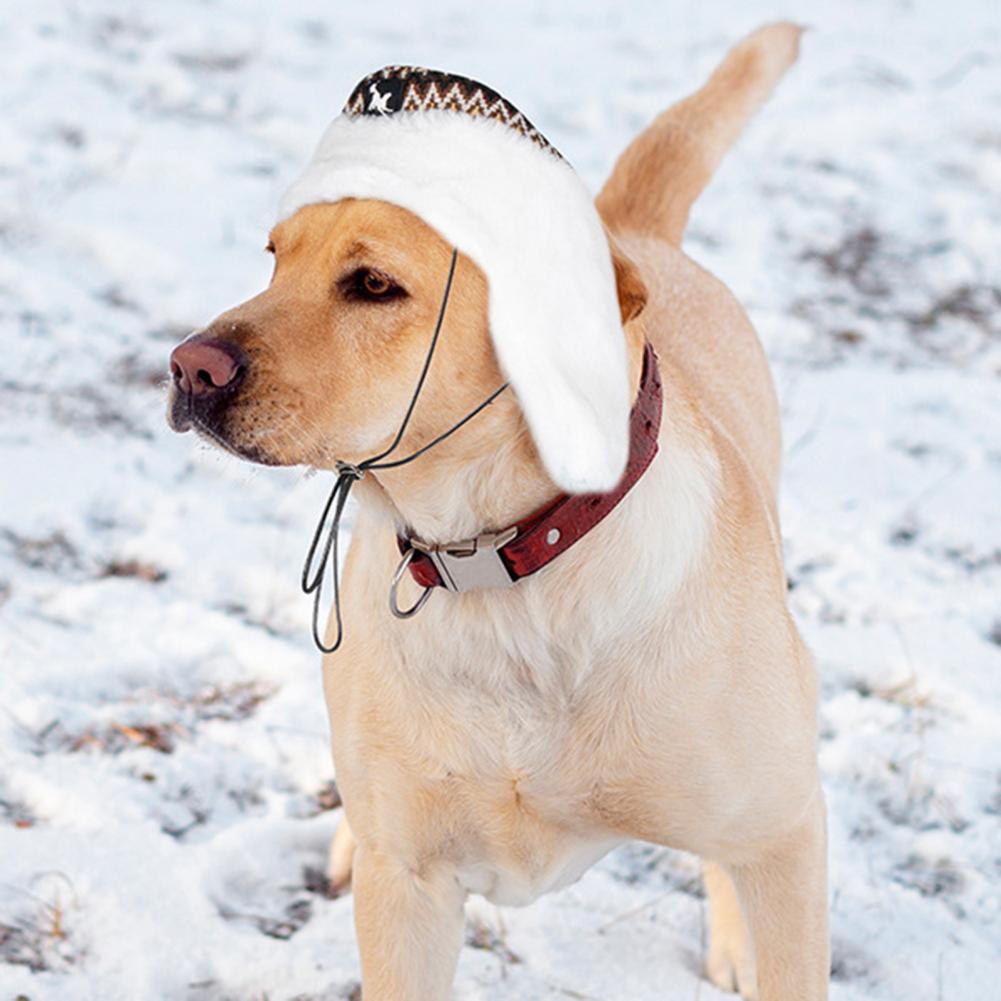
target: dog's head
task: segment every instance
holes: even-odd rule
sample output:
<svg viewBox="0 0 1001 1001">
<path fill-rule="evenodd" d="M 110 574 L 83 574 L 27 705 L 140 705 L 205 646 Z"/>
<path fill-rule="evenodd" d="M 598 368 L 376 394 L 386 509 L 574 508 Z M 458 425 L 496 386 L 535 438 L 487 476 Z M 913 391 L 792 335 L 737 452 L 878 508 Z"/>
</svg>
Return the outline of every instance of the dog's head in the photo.
<svg viewBox="0 0 1001 1001">
<path fill-rule="evenodd" d="M 410 444 L 424 444 L 452 426 L 507 380 L 514 391 L 476 421 L 476 438 L 505 422 L 509 435 L 527 428 L 544 470 L 565 491 L 611 490 L 624 471 L 628 450 L 629 378 L 621 321 L 636 316 L 644 296 L 635 268 L 609 242 L 591 198 L 570 166 L 514 106 L 477 81 L 414 67 L 388 67 L 362 80 L 325 134 L 305 170 L 284 195 L 270 240 L 277 262 L 272 284 L 262 295 L 227 313 L 174 351 L 171 421 L 179 431 L 191 426 L 239 455 L 265 463 L 331 465 L 337 460 L 358 463 L 389 443 L 408 406 L 440 309 L 454 246 L 461 253 L 431 373 L 408 433 Z"/>
<path fill-rule="evenodd" d="M 389 443 L 412 395 L 437 318 L 450 265 L 451 247 L 413 214 L 387 203 L 349 199 L 337 204 L 306 206 L 272 230 L 267 248 L 276 260 L 270 286 L 256 297 L 228 311 L 173 350 L 168 419 L 175 431 L 192 428 L 243 458 L 272 465 L 307 464 L 329 469 L 336 460 L 359 461 Z M 437 353 L 410 434 L 415 441 L 428 429 L 430 417 L 444 425 L 474 405 L 478 388 L 503 382 L 490 351 L 486 323 L 486 286 L 481 270 L 460 255 Z"/>
<path fill-rule="evenodd" d="M 331 469 L 337 460 L 356 463 L 385 447 L 393 438 L 414 390 L 441 306 L 453 247 L 414 213 L 385 201 L 346 199 L 336 203 L 304 206 L 272 230 L 268 246 L 276 261 L 268 289 L 222 315 L 178 346 L 171 356 L 172 383 L 168 403 L 168 422 L 178 432 L 193 428 L 213 442 L 248 460 L 273 465 L 308 465 Z M 488 280 L 480 267 L 460 251 L 435 360 L 402 447 L 418 447 L 454 424 L 505 381 L 490 337 Z M 612 257 L 623 323 L 637 316 L 646 293 L 634 267 L 613 244 Z M 480 443 L 498 434 L 517 435 L 525 429 L 516 403 L 492 407 L 476 420 Z"/>
</svg>

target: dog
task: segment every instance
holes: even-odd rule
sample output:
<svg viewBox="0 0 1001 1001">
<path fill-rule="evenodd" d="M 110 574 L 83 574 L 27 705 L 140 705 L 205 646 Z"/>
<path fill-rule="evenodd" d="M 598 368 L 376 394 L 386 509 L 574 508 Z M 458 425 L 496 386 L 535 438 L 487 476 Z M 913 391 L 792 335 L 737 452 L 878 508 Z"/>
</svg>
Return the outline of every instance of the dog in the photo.
<svg viewBox="0 0 1001 1001">
<path fill-rule="evenodd" d="M 707 977 L 721 988 L 766 1001 L 825 999 L 829 972 L 825 805 L 817 771 L 816 670 L 788 612 L 777 508 L 781 448 L 778 405 L 764 353 L 744 311 L 724 286 L 679 250 L 691 206 L 742 128 L 797 57 L 801 29 L 783 22 L 761 28 L 733 48 L 701 89 L 662 113 L 624 151 L 595 201 L 612 263 L 617 349 L 625 352 L 631 400 L 646 391 L 652 349 L 663 403 L 656 455 L 608 515 L 540 571 L 508 587 L 435 593 L 408 622 L 390 615 L 386 588 L 396 569 L 402 607 L 422 596 L 401 565 L 400 534 L 406 531 L 429 547 L 499 531 L 549 504 L 561 492 L 514 386 L 415 462 L 371 471 L 356 482 L 359 511 L 342 576 L 344 643 L 323 662 L 337 781 L 347 813 L 331 850 L 331 880 L 353 888 L 365 1001 L 434 1001 L 447 998 L 463 938 L 463 901 L 473 891 L 505 904 L 521 904 L 573 881 L 610 849 L 633 838 L 701 855 L 710 914 Z M 491 280 L 476 260 L 408 207 L 380 198 L 349 197 L 300 206 L 270 232 L 276 267 L 269 287 L 174 350 L 168 418 L 176 430 L 196 429 L 230 452 L 258 463 L 342 470 L 387 446 L 409 402 L 440 312 L 441 338 L 402 443 L 409 454 L 454 426 L 506 381 L 491 335 Z M 541 296 L 560 297 L 545 270 L 532 265 Z M 454 264 L 445 313 L 441 287 Z"/>
</svg>

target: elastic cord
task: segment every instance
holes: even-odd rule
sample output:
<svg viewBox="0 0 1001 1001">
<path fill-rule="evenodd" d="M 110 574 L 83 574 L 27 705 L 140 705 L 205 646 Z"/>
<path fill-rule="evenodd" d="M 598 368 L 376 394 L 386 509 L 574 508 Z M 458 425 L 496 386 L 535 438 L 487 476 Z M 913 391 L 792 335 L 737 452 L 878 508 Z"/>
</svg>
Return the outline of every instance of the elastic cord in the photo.
<svg viewBox="0 0 1001 1001">
<path fill-rule="evenodd" d="M 301 587 L 304 593 L 313 595 L 312 634 L 315 645 L 325 654 L 334 653 L 342 643 L 343 635 L 338 570 L 338 541 L 340 521 L 353 485 L 368 471 L 395 468 L 413 461 L 460 429 L 488 406 L 508 387 L 508 383 L 503 384 L 475 408 L 449 429 L 404 458 L 384 462 L 398 447 L 403 438 L 425 383 L 438 342 L 453 282 L 458 252 L 457 248 L 453 248 L 449 271 L 435 328 L 423 366 L 401 424 L 391 444 L 383 451 L 357 464 L 337 462 L 338 477 L 325 504 L 308 550 L 301 577 Z M 333 584 L 333 606 L 337 629 L 336 638 L 331 646 L 325 645 L 320 633 L 320 605 L 323 581 L 328 565 L 331 567 Z M 313 562 L 332 511 L 333 513 L 317 565 L 314 571 Z"/>
</svg>

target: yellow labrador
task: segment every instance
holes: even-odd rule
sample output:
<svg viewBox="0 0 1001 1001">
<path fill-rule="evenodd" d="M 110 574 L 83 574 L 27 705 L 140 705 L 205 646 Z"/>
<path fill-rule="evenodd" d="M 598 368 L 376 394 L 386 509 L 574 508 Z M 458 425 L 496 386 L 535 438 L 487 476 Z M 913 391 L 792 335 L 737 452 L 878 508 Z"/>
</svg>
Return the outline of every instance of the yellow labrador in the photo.
<svg viewBox="0 0 1001 1001">
<path fill-rule="evenodd" d="M 515 392 L 505 392 L 467 424 L 408 465 L 371 471 L 355 486 L 360 508 L 342 580 L 344 642 L 323 664 L 334 756 L 347 817 L 331 849 L 334 881 L 352 881 L 366 1001 L 432 1001 L 447 998 L 463 936 L 463 903 L 470 891 L 516 905 L 573 881 L 600 856 L 629 838 L 675 847 L 702 855 L 711 916 L 708 975 L 715 984 L 764 1001 L 813 1001 L 827 996 L 828 960 L 824 803 L 816 769 L 815 670 L 788 611 L 776 505 L 780 460 L 779 413 L 764 354 L 744 312 L 724 286 L 678 250 L 690 207 L 741 128 L 797 56 L 799 28 L 780 23 L 759 30 L 733 49 L 702 89 L 660 115 L 623 153 L 595 203 L 607 235 L 632 395 L 639 394 L 647 342 L 656 352 L 664 403 L 657 456 L 612 512 L 542 570 L 507 588 L 435 594 L 410 622 L 391 616 L 386 591 L 400 560 L 397 532 L 435 544 L 500 531 L 560 495 Z M 266 291 L 226 313 L 175 351 L 170 409 L 174 428 L 196 428 L 232 452 L 258 462 L 336 468 L 386 449 L 410 401 L 441 306 L 453 245 L 416 213 L 390 199 L 357 197 L 301 206 L 271 232 L 275 274 Z M 400 449 L 409 454 L 457 423 L 505 382 L 490 331 L 488 275 L 460 244 L 440 342 Z M 421 594 L 406 574 L 397 600 L 407 606 Z M 372 87 L 371 111 L 385 112 L 386 93 Z"/>
</svg>

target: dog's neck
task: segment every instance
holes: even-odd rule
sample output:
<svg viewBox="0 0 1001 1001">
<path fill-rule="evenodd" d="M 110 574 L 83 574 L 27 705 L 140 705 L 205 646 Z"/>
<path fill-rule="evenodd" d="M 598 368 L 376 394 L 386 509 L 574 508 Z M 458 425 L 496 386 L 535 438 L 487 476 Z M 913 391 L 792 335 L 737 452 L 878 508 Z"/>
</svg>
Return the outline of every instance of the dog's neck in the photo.
<svg viewBox="0 0 1001 1001">
<path fill-rule="evenodd" d="M 453 437 L 445 440 L 414 463 L 375 473 L 376 484 L 359 483 L 358 496 L 364 504 L 368 498 L 387 507 L 399 530 L 413 535 L 430 544 L 443 544 L 472 538 L 482 533 L 506 528 L 560 495 L 562 491 L 548 475 L 533 444 L 513 392 L 503 393 L 489 408 Z M 626 333 L 632 400 L 638 391 L 645 338 L 638 322 L 628 324 Z"/>
<path fill-rule="evenodd" d="M 543 469 L 518 413 L 492 416 L 491 428 L 465 429 L 465 442 L 444 442 L 413 464 L 373 473 L 383 505 L 387 505 L 397 531 L 414 535 L 431 544 L 454 542 L 507 526 L 561 493 Z M 372 496 L 375 485 L 364 481 L 357 486 L 360 501 Z"/>
</svg>

